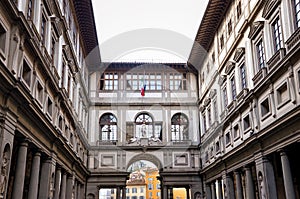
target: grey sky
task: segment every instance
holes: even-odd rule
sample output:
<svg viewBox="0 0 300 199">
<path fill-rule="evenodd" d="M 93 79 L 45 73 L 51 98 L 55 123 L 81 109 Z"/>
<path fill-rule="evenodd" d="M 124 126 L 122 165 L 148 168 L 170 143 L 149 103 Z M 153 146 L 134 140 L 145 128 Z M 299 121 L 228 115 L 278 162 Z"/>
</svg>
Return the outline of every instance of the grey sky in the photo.
<svg viewBox="0 0 300 199">
<path fill-rule="evenodd" d="M 101 56 L 103 61 L 109 61 L 106 59 L 110 59 L 133 60 L 156 60 L 169 61 L 179 59 L 186 59 L 189 53 L 193 41 L 201 21 L 202 16 L 205 10 L 208 0 L 92 0 L 94 9 L 95 18 L 100 46 Z M 167 47 L 158 45 L 149 47 L 149 43 L 143 43 L 138 46 L 133 45 L 124 50 L 117 51 L 122 46 L 139 39 L 150 40 L 153 36 L 157 40 L 164 41 L 169 37 L 180 44 L 175 47 Z M 147 31 L 142 31 L 142 33 L 134 31 L 142 28 L 154 29 L 157 34 L 147 34 Z M 166 30 L 170 31 L 171 36 L 164 35 L 164 38 L 160 38 L 159 34 L 160 30 Z M 179 37 L 185 37 L 189 40 L 188 45 L 182 44 L 177 40 L 183 40 Z M 177 52 L 178 50 L 173 48 L 184 48 L 185 52 Z M 118 38 L 118 44 L 116 42 L 116 38 Z M 131 33 L 126 35 L 123 33 Z"/>
</svg>

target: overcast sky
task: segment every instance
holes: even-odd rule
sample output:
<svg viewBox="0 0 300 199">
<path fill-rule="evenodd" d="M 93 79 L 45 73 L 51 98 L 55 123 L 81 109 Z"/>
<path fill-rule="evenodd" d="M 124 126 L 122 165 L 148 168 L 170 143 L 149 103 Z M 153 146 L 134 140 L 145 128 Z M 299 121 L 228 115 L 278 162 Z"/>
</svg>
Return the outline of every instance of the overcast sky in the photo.
<svg viewBox="0 0 300 199">
<path fill-rule="evenodd" d="M 101 55 L 103 61 L 121 61 L 134 61 L 149 60 L 158 61 L 175 61 L 187 59 L 190 50 L 207 4 L 208 0 L 92 0 L 93 4 L 96 24 Z"/>
</svg>

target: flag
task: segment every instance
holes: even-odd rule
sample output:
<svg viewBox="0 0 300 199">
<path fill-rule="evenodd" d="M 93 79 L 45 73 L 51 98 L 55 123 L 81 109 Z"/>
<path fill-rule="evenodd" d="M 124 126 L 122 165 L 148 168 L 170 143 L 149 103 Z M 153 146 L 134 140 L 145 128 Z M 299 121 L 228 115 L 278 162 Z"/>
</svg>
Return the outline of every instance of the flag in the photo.
<svg viewBox="0 0 300 199">
<path fill-rule="evenodd" d="M 145 73 L 144 76 L 142 80 L 142 84 L 140 92 L 141 94 L 141 96 L 145 96 L 146 85 L 145 78 Z"/>
<path fill-rule="evenodd" d="M 141 89 L 141 96 L 145 96 L 146 85 L 145 82 Z"/>
</svg>

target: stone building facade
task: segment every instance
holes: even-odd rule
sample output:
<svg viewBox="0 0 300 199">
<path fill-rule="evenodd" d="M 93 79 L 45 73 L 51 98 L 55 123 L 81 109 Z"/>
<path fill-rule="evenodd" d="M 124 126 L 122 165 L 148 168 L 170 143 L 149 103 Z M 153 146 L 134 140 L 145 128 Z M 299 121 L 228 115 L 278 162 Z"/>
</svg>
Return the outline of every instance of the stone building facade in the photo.
<svg viewBox="0 0 300 199">
<path fill-rule="evenodd" d="M 299 171 L 300 165 L 298 156 L 299 148 L 299 125 L 300 85 L 299 40 L 300 2 L 296 0 L 269 0 L 265 1 L 253 0 L 236 0 L 230 1 L 210 0 L 195 41 L 203 48 L 194 46 L 189 62 L 196 65 L 200 63 L 199 56 L 204 51 L 208 53 L 201 64 L 199 74 L 199 110 L 201 129 L 201 169 L 200 174 L 203 179 L 204 194 L 208 199 L 236 198 L 259 199 L 300 198 L 300 175 Z"/>
</svg>

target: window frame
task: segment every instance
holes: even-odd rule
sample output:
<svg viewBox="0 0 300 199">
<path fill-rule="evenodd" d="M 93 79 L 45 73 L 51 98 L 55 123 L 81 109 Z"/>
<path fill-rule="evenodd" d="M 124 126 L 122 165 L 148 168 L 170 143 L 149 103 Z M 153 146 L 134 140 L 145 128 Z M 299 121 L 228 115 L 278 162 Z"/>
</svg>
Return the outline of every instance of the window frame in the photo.
<svg viewBox="0 0 300 199">
<path fill-rule="evenodd" d="M 99 141 L 102 142 L 117 142 L 118 140 L 118 122 L 117 117 L 112 113 L 108 112 L 102 114 L 99 119 Z M 103 131 L 103 129 L 106 125 L 107 132 L 105 131 Z M 105 137 L 105 138 L 103 137 L 104 135 Z M 108 120 L 109 118 L 109 122 Z M 113 139 L 114 138 L 116 139 Z"/>
<path fill-rule="evenodd" d="M 185 141 L 190 139 L 189 132 L 189 123 L 188 116 L 185 114 L 181 112 L 179 113 L 175 113 L 171 118 L 171 141 Z M 175 129 L 175 130 L 172 129 L 176 128 Z M 178 133 L 179 135 L 176 134 Z"/>
<path fill-rule="evenodd" d="M 259 111 L 260 109 L 259 113 L 260 111 L 261 121 L 262 121 L 269 117 L 272 113 L 272 108 L 271 101 L 269 96 L 264 97 L 260 102 L 259 105 Z M 263 112 L 265 108 L 264 104 L 266 100 L 267 102 L 268 100 L 268 112 L 266 112 L 263 114 L 262 110 Z M 264 109 L 262 109 L 263 107 Z"/>
</svg>

